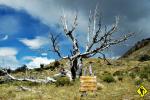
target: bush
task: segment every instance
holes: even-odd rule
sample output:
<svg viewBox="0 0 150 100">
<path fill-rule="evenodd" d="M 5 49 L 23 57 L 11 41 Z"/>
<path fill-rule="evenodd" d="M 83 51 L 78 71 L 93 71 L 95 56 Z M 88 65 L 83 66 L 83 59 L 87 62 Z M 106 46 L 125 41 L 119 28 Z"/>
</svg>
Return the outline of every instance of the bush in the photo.
<svg viewBox="0 0 150 100">
<path fill-rule="evenodd" d="M 55 61 L 54 63 L 54 67 L 57 68 L 60 66 L 60 62 L 59 61 Z"/>
<path fill-rule="evenodd" d="M 150 60 L 150 56 L 145 54 L 146 55 L 141 55 L 139 59 L 139 61 L 146 61 Z"/>
<path fill-rule="evenodd" d="M 17 68 L 14 72 L 24 72 L 28 69 L 26 65 L 24 65 L 22 66 Z"/>
<path fill-rule="evenodd" d="M 108 83 L 115 82 L 115 80 L 112 75 L 106 75 L 105 77 L 104 75 L 103 81 Z"/>
<path fill-rule="evenodd" d="M 65 86 L 71 85 L 71 83 L 68 77 L 59 77 L 55 80 L 57 80 L 55 84 L 57 85 L 55 86 L 64 86 L 67 85 Z"/>
<path fill-rule="evenodd" d="M 60 67 L 60 66 L 64 66 L 63 65 L 62 63 L 61 65 L 59 61 L 56 61 L 52 64 L 51 64 L 44 66 L 45 71 L 46 70 L 50 69 L 52 71 Z"/>
<path fill-rule="evenodd" d="M 113 73 L 113 76 L 122 76 L 123 75 L 123 71 L 117 71 Z"/>
<path fill-rule="evenodd" d="M 103 75 L 111 75 L 111 73 L 107 71 L 105 71 L 104 70 Z"/>
<path fill-rule="evenodd" d="M 135 85 L 142 85 L 140 84 L 144 81 L 140 79 L 139 79 L 135 81 Z"/>
<path fill-rule="evenodd" d="M 44 69 L 40 68 L 34 68 L 35 71 L 42 71 Z"/>
<path fill-rule="evenodd" d="M 44 64 L 40 64 L 40 68 L 43 69 L 44 68 Z"/>
<path fill-rule="evenodd" d="M 148 66 L 144 66 L 143 71 L 150 74 L 150 65 L 146 65 Z"/>
<path fill-rule="evenodd" d="M 147 81 L 150 82 L 150 78 L 148 78 Z"/>
<path fill-rule="evenodd" d="M 133 80 L 136 76 L 136 74 L 134 73 L 130 73 L 129 75 Z"/>
<path fill-rule="evenodd" d="M 140 78 L 142 79 L 146 78 L 144 79 L 148 79 L 148 73 L 144 72 L 146 73 L 140 73 Z"/>
</svg>

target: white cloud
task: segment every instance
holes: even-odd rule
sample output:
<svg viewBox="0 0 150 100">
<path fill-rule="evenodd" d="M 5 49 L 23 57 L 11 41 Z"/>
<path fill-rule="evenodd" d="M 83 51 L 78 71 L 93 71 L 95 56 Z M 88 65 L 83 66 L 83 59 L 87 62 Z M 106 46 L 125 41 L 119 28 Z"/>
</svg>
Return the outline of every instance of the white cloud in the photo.
<svg viewBox="0 0 150 100">
<path fill-rule="evenodd" d="M 33 1 L 27 0 L 0 0 L 0 4 L 4 4 L 11 7 L 16 9 L 18 10 L 22 10 L 22 9 L 26 11 L 35 18 L 38 18 L 39 19 L 44 23 L 50 26 L 55 23 L 60 23 L 60 17 L 61 17 L 63 13 L 62 14 L 62 9 L 64 9 L 65 13 L 68 18 L 68 21 L 72 21 L 72 19 L 76 8 L 69 10 L 71 9 L 69 9 L 59 2 L 58 2 L 55 0 L 31 0 Z M 80 23 L 78 28 L 83 31 L 87 30 L 87 21 L 86 21 L 88 16 L 85 16 L 83 12 L 79 12 L 79 16 L 78 21 Z M 70 22 L 72 23 L 74 22 Z"/>
<path fill-rule="evenodd" d="M 27 61 L 31 61 L 36 57 L 32 56 L 26 56 L 21 59 Z"/>
<path fill-rule="evenodd" d="M 9 68 L 14 69 L 20 66 L 20 64 L 16 57 L 16 56 L 18 52 L 18 50 L 14 48 L 6 47 L 1 47 L 0 50 L 0 66 L 3 67 L 11 67 Z"/>
<path fill-rule="evenodd" d="M 2 34 L 0 34 L 0 41 L 4 41 L 8 39 L 8 35 Z"/>
<path fill-rule="evenodd" d="M 6 57 L 7 56 L 14 56 L 18 53 L 17 49 L 8 47 L 0 47 L 0 56 Z"/>
<path fill-rule="evenodd" d="M 45 45 L 49 43 L 48 39 L 44 37 L 37 36 L 35 39 L 29 39 L 23 38 L 25 39 L 19 39 L 19 41 L 20 41 L 30 48 L 31 49 L 38 49 Z"/>
<path fill-rule="evenodd" d="M 8 35 L 5 35 L 5 37 L 1 39 L 3 40 L 7 40 L 8 39 Z"/>
<path fill-rule="evenodd" d="M 40 54 L 43 56 L 47 56 L 49 54 L 45 53 Z"/>
<path fill-rule="evenodd" d="M 40 64 L 51 64 L 49 63 L 56 61 L 53 59 L 49 59 L 45 57 L 28 57 L 26 58 L 30 58 L 31 61 L 27 64 L 28 68 L 32 68 L 30 69 L 35 68 L 41 67 L 40 66 Z"/>
<path fill-rule="evenodd" d="M 21 65 L 17 59 L 16 56 L 11 56 L 3 57 L 5 56 L 0 56 L 0 66 L 3 67 L 7 68 L 16 69 L 16 68 L 21 66 Z"/>
<path fill-rule="evenodd" d="M 67 7 L 59 1 L 59 2 L 55 0 L 31 0 L 33 1 L 27 0 L 0 0 L 0 4 L 3 4 L 11 7 L 17 10 L 24 10 L 28 13 L 35 18 L 37 18 L 41 20 L 41 22 L 53 28 L 56 24 L 61 23 L 60 18 L 63 14 L 63 9 L 68 21 L 67 21 L 70 27 L 69 28 L 73 27 L 72 26 L 73 20 L 75 15 L 76 8 L 71 8 Z M 85 47 L 87 31 L 88 27 L 88 16 L 85 14 L 86 12 L 84 12 L 80 10 L 78 13 L 78 24 L 77 28 L 76 33 L 80 32 L 80 34 L 76 37 L 78 38 L 82 41 L 80 42 L 83 47 Z M 31 49 L 34 49 L 34 47 L 32 48 L 32 46 L 28 45 Z M 87 9 L 87 13 L 90 12 Z M 60 32 L 60 29 L 57 30 L 58 31 Z M 62 32 L 64 30 L 62 29 L 61 29 Z M 35 46 L 35 48 L 39 48 L 37 47 Z"/>
</svg>

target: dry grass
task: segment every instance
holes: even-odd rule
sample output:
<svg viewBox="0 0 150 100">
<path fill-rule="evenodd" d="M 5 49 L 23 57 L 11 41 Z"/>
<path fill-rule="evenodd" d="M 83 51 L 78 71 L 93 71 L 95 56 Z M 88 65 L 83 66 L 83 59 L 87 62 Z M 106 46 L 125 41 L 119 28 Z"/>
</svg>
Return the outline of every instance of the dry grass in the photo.
<svg viewBox="0 0 150 100">
<path fill-rule="evenodd" d="M 123 80 L 122 81 L 118 81 L 116 77 L 116 82 L 110 83 L 103 82 L 102 77 L 104 72 L 106 72 L 106 71 L 112 74 L 116 71 L 121 70 L 126 71 L 137 66 L 141 68 L 142 67 L 148 64 L 150 64 L 150 62 L 146 62 L 130 61 L 121 60 L 111 61 L 112 65 L 109 65 L 105 64 L 103 60 L 95 59 L 87 59 L 85 60 L 84 61 L 84 67 L 88 66 L 90 61 L 94 62 L 93 63 L 93 69 L 95 72 L 96 73 L 98 82 L 104 85 L 104 88 L 100 90 L 97 90 L 97 96 L 95 96 L 92 92 L 88 92 L 88 95 L 84 97 L 80 97 L 81 93 L 79 91 L 79 80 L 76 80 L 73 85 L 70 86 L 56 87 L 55 84 L 48 84 L 50 85 L 40 84 L 36 85 L 27 83 L 15 82 L 8 83 L 4 84 L 0 84 L 0 92 L 1 90 L 0 96 L 0 100 L 150 100 L 150 93 L 147 94 L 142 98 L 136 92 L 139 87 L 135 85 L 135 79 L 133 79 L 126 74 L 123 76 Z M 46 76 L 51 76 L 58 71 L 43 70 L 45 71 L 39 72 L 35 72 L 37 71 L 30 72 L 30 74 L 39 78 L 43 78 Z M 33 90 L 31 91 L 18 91 L 17 87 L 22 85 L 23 86 L 29 87 Z M 146 89 L 150 92 L 150 82 L 149 82 L 145 80 L 144 81 L 142 84 Z M 19 74 L 15 74 L 15 76 L 21 76 L 26 74 L 24 73 L 17 73 Z M 66 60 L 61 62 L 65 65 Z"/>
</svg>

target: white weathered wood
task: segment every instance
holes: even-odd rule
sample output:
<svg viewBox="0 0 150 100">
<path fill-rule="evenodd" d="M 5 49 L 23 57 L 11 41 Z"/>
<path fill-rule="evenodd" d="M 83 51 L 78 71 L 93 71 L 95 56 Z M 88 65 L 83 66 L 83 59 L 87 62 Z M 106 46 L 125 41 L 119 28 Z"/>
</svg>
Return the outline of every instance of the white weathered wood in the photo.
<svg viewBox="0 0 150 100">
<path fill-rule="evenodd" d="M 22 81 L 25 81 L 37 83 L 48 83 L 55 82 L 57 81 L 53 79 L 48 77 L 48 78 L 44 80 L 45 79 L 36 79 L 22 78 L 17 78 L 7 73 L 6 71 L 2 70 L 1 71 L 6 74 L 8 80 Z"/>
</svg>

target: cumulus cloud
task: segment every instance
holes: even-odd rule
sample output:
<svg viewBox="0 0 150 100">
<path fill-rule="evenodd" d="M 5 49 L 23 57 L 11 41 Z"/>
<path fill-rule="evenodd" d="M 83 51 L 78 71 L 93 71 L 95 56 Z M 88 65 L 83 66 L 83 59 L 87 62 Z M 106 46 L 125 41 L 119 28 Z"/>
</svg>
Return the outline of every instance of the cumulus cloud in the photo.
<svg viewBox="0 0 150 100">
<path fill-rule="evenodd" d="M 16 69 L 16 68 L 21 66 L 21 65 L 17 58 L 15 57 L 17 56 L 11 56 L 3 57 L 5 56 L 0 56 L 0 66 L 3 67 L 7 68 Z"/>
<path fill-rule="evenodd" d="M 18 52 L 18 50 L 14 48 L 6 47 L 0 47 L 0 56 L 3 57 L 1 56 L 5 57 L 10 56 L 15 56 Z"/>
<path fill-rule="evenodd" d="M 26 38 L 20 39 L 18 40 L 27 46 L 31 49 L 38 49 L 45 45 L 49 43 L 47 38 L 38 36 L 33 39 L 28 39 Z"/>
<path fill-rule="evenodd" d="M 45 53 L 40 54 L 43 56 L 47 56 L 49 54 Z"/>
<path fill-rule="evenodd" d="M 36 57 L 32 56 L 25 56 L 21 59 L 27 61 L 31 61 Z"/>
<path fill-rule="evenodd" d="M 49 63 L 56 61 L 53 59 L 49 59 L 46 57 L 28 57 L 30 56 L 24 58 L 27 60 L 27 59 L 30 60 L 28 59 L 32 60 L 27 64 L 28 68 L 32 68 L 30 69 L 35 68 L 41 67 L 40 66 L 40 64 L 51 64 Z"/>
<path fill-rule="evenodd" d="M 0 34 L 0 41 L 4 41 L 8 39 L 8 35 L 2 34 Z"/>
<path fill-rule="evenodd" d="M 3 67 L 11 67 L 9 68 L 14 69 L 20 66 L 20 64 L 17 58 L 16 57 L 16 56 L 18 52 L 18 50 L 14 48 L 6 47 L 1 47 L 0 50 L 0 66 Z"/>
</svg>

